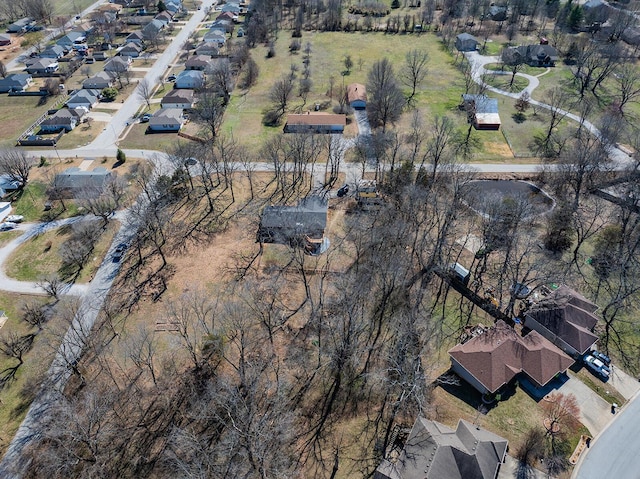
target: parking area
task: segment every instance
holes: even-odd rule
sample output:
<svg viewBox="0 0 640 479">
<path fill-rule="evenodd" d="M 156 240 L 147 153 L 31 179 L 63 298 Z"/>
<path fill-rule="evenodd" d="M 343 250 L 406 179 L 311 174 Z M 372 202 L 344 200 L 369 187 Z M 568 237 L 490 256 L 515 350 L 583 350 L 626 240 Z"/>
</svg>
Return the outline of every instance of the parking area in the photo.
<svg viewBox="0 0 640 479">
<path fill-rule="evenodd" d="M 581 421 L 589 430 L 592 436 L 599 434 L 613 418 L 611 411 L 611 405 L 571 373 L 568 379 L 558 390 L 561 394 L 572 394 L 576 397 L 581 413 Z"/>
</svg>

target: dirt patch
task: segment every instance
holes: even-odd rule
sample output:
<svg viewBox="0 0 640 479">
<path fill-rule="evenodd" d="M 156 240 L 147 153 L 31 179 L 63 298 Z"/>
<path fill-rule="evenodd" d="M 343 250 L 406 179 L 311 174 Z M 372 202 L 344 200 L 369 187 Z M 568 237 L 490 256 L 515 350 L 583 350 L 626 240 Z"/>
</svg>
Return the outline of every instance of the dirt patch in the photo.
<svg viewBox="0 0 640 479">
<path fill-rule="evenodd" d="M 514 156 L 509 146 L 503 143 L 489 142 L 484 144 L 484 148 L 487 153 L 507 158 L 513 158 Z"/>
</svg>

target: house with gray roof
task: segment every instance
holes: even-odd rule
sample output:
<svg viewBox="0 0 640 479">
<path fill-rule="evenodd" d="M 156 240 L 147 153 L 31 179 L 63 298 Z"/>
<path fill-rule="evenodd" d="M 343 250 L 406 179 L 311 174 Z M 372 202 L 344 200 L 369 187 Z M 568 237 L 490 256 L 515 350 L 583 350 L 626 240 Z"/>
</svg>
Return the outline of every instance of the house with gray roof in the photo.
<svg viewBox="0 0 640 479">
<path fill-rule="evenodd" d="M 196 55 L 205 55 L 209 56 L 214 57 L 219 55 L 219 49 L 220 47 L 218 42 L 202 42 L 195 50 Z"/>
<path fill-rule="evenodd" d="M 296 206 L 279 205 L 267 206 L 263 211 L 257 236 L 258 242 L 265 243 L 289 244 L 296 243 L 306 238 L 315 239 L 322 239 L 327 225 L 328 204 L 326 199 L 316 196 L 311 196 L 300 200 Z"/>
<path fill-rule="evenodd" d="M 162 98 L 161 103 L 161 108 L 172 108 L 187 109 L 192 108 L 194 100 L 194 90 L 188 89 L 173 89 Z"/>
<path fill-rule="evenodd" d="M 96 89 L 79 89 L 74 92 L 70 97 L 66 103 L 67 107 L 71 109 L 83 107 L 89 110 L 99 101 L 100 97 L 100 90 Z"/>
<path fill-rule="evenodd" d="M 7 29 L 7 33 L 21 33 L 25 32 L 30 25 L 35 21 L 29 17 L 25 17 L 10 24 Z"/>
<path fill-rule="evenodd" d="M 104 71 L 100 71 L 91 77 L 83 81 L 83 89 L 97 89 L 101 90 L 113 86 L 115 80 L 116 74 L 112 72 Z"/>
<path fill-rule="evenodd" d="M 100 196 L 103 192 L 106 185 L 111 179 L 115 177 L 115 172 L 112 172 L 103 167 L 98 167 L 93 170 L 81 170 L 77 167 L 73 167 L 65 170 L 54 177 L 53 191 L 51 196 L 66 198 L 94 198 Z"/>
<path fill-rule="evenodd" d="M 142 46 L 134 42 L 130 42 L 123 47 L 119 50 L 119 56 L 127 56 L 133 58 L 137 58 L 143 50 Z"/>
<path fill-rule="evenodd" d="M 456 36 L 455 45 L 456 49 L 461 52 L 474 51 L 477 49 L 478 41 L 475 37 L 467 33 L 462 33 Z"/>
<path fill-rule="evenodd" d="M 84 31 L 77 31 L 75 30 L 68 33 L 59 39 L 56 44 L 64 47 L 68 49 L 72 49 L 74 45 L 83 44 L 86 40 L 86 35 Z"/>
<path fill-rule="evenodd" d="M 411 430 L 404 447 L 396 459 L 385 459 L 376 470 L 373 479 L 497 479 L 501 464 L 505 461 L 508 445 L 507 440 L 493 433 L 461 419 L 455 430 L 437 422 L 418 417 Z"/>
<path fill-rule="evenodd" d="M 166 25 L 161 21 L 156 19 L 154 19 L 143 27 L 142 30 L 143 38 L 148 39 L 153 39 L 157 37 L 160 32 Z"/>
<path fill-rule="evenodd" d="M 48 58 L 37 58 L 27 62 L 25 70 L 28 73 L 34 75 L 44 75 L 56 72 L 59 68 L 59 64 L 56 59 Z"/>
<path fill-rule="evenodd" d="M 204 55 L 197 55 L 197 54 L 188 58 L 185 64 L 185 70 L 197 70 L 204 71 L 211 63 L 211 57 Z"/>
<path fill-rule="evenodd" d="M 217 44 L 219 48 L 223 47 L 226 42 L 226 33 L 218 28 L 210 30 L 206 33 L 203 38 L 203 42 L 209 42 Z"/>
<path fill-rule="evenodd" d="M 24 91 L 28 88 L 31 83 L 33 79 L 31 75 L 27 73 L 15 73 L 7 75 L 5 78 L 0 79 L 0 93 L 6 93 L 12 91 Z"/>
<path fill-rule="evenodd" d="M 12 39 L 11 35 L 7 34 L 0 34 L 0 46 L 6 46 L 11 44 L 12 40 Z"/>
<path fill-rule="evenodd" d="M 179 108 L 162 108 L 154 113 L 149 121 L 148 129 L 152 132 L 176 132 L 180 130 L 184 122 L 183 110 Z"/>
<path fill-rule="evenodd" d="M 58 59 L 62 58 L 65 54 L 65 50 L 63 46 L 59 45 L 51 45 L 44 50 L 39 56 L 41 58 L 51 58 Z"/>
<path fill-rule="evenodd" d="M 175 88 L 179 88 L 196 89 L 201 88 L 204 84 L 205 77 L 203 72 L 198 70 L 185 70 L 180 72 L 175 81 Z"/>
<path fill-rule="evenodd" d="M 115 56 L 110 59 L 105 63 L 104 67 L 104 71 L 108 72 L 121 73 L 129 70 L 132 62 L 131 57 L 125 56 Z"/>
<path fill-rule="evenodd" d="M 62 108 L 45 120 L 40 125 L 40 131 L 43 132 L 52 133 L 59 132 L 63 130 L 68 132 L 74 129 L 80 121 L 81 114 L 77 111 L 66 108 Z"/>
<path fill-rule="evenodd" d="M 127 43 L 135 43 L 139 45 L 143 45 L 144 43 L 144 38 L 143 34 L 141 30 L 136 30 L 128 35 L 125 39 Z"/>
<path fill-rule="evenodd" d="M 515 47 L 527 65 L 534 67 L 553 67 L 558 60 L 559 59 L 557 51 L 555 48 L 549 45 L 522 45 L 524 46 Z"/>
</svg>

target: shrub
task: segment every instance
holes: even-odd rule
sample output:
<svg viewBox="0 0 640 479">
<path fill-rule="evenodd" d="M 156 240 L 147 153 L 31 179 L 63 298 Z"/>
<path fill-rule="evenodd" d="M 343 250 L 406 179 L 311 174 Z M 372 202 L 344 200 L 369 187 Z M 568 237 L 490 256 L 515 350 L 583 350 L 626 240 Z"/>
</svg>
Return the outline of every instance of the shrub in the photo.
<svg viewBox="0 0 640 479">
<path fill-rule="evenodd" d="M 118 148 L 116 158 L 117 162 L 123 164 L 121 163 L 125 163 L 126 159 L 126 155 L 122 150 Z"/>
</svg>

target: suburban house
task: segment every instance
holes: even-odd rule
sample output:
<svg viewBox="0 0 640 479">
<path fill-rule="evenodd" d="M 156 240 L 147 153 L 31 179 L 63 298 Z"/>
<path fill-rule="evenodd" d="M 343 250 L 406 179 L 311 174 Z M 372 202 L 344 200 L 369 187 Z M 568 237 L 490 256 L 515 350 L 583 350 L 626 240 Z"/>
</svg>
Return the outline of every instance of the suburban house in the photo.
<svg viewBox="0 0 640 479">
<path fill-rule="evenodd" d="M 373 479 L 496 479 L 501 465 L 505 460 L 508 446 L 507 440 L 493 433 L 461 419 L 455 430 L 437 422 L 418 417 L 411 430 L 403 449 L 395 460 L 385 459 L 376 470 Z"/>
<path fill-rule="evenodd" d="M 365 109 L 366 105 L 367 97 L 366 88 L 363 84 L 353 83 L 347 86 L 347 99 L 351 107 L 358 110 Z"/>
<path fill-rule="evenodd" d="M 223 47 L 226 42 L 226 33 L 218 29 L 208 30 L 204 35 L 203 40 L 206 43 L 212 43 L 217 44 L 219 48 Z"/>
<path fill-rule="evenodd" d="M 34 22 L 30 17 L 26 17 L 16 21 L 8 26 L 7 31 L 9 33 L 21 33 L 25 32 L 30 25 Z"/>
<path fill-rule="evenodd" d="M 485 95 L 462 94 L 463 106 L 467 113 L 469 123 L 472 123 L 475 129 L 480 130 L 499 130 L 501 123 L 500 117 L 498 111 L 498 103 L 497 99 L 490 98 Z"/>
<path fill-rule="evenodd" d="M 304 114 L 289 114 L 283 131 L 287 133 L 343 133 L 346 123 L 346 115 L 342 114 L 332 114 L 312 112 Z"/>
<path fill-rule="evenodd" d="M 162 108 L 155 112 L 150 119 L 148 129 L 153 132 L 178 132 L 184 123 L 183 110 L 179 108 Z"/>
<path fill-rule="evenodd" d="M 4 198 L 10 193 L 19 189 L 21 185 L 21 182 L 12 178 L 11 175 L 6 174 L 2 174 L 0 177 L 0 198 Z"/>
<path fill-rule="evenodd" d="M 74 129 L 80 121 L 80 114 L 74 110 L 63 108 L 45 120 L 40 125 L 40 132 L 52 133 L 59 132 L 63 130 L 68 132 Z"/>
<path fill-rule="evenodd" d="M 121 73 L 125 71 L 129 70 L 132 62 L 131 58 L 127 56 L 117 56 L 113 57 L 106 62 L 104 66 L 104 71 L 108 72 L 112 72 Z"/>
<path fill-rule="evenodd" d="M 11 35 L 7 34 L 0 34 L 0 46 L 6 46 L 11 44 L 12 40 Z"/>
<path fill-rule="evenodd" d="M 25 91 L 29 86 L 33 80 L 31 75 L 27 73 L 14 73 L 8 75 L 4 78 L 0 79 L 0 93 L 6 93 L 11 91 L 15 91 L 20 92 Z"/>
<path fill-rule="evenodd" d="M 198 70 L 203 71 L 210 65 L 211 61 L 211 57 L 204 55 L 192 55 L 185 63 L 185 70 Z"/>
<path fill-rule="evenodd" d="M 526 313 L 524 325 L 528 328 L 539 333 L 565 352 L 574 357 L 580 356 L 590 349 L 597 340 L 598 336 L 593 331 L 598 321 L 597 317 L 593 314 L 598 307 L 575 291 L 565 286 L 561 286 L 544 299 L 536 304 Z"/>
<path fill-rule="evenodd" d="M 148 39 L 153 39 L 157 37 L 160 32 L 166 25 L 161 21 L 156 19 L 154 19 L 143 27 L 142 30 L 143 38 Z"/>
<path fill-rule="evenodd" d="M 27 62 L 26 65 L 25 71 L 30 74 L 35 75 L 44 75 L 56 72 L 59 68 L 59 64 L 56 59 L 48 58 L 38 58 Z"/>
<path fill-rule="evenodd" d="M 224 5 L 221 10 L 222 13 L 229 12 L 237 16 L 241 13 L 241 9 L 239 5 L 240 4 L 229 2 Z"/>
<path fill-rule="evenodd" d="M 589 0 L 581 6 L 584 12 L 584 19 L 586 24 L 589 25 L 596 23 L 603 24 L 608 20 L 610 13 L 610 7 L 606 3 L 601 0 Z"/>
<path fill-rule="evenodd" d="M 51 45 L 44 50 L 39 56 L 41 58 L 49 58 L 58 59 L 62 58 L 65 54 L 65 48 L 59 45 Z"/>
<path fill-rule="evenodd" d="M 162 98 L 161 103 L 161 108 L 171 108 L 188 109 L 192 108 L 194 100 L 194 90 L 188 89 L 173 89 L 166 95 Z"/>
<path fill-rule="evenodd" d="M 526 64 L 533 67 L 551 67 L 555 66 L 555 62 L 558 61 L 558 54 L 556 49 L 549 45 L 525 45 L 523 46 L 516 47 L 518 52 L 521 56 Z"/>
<path fill-rule="evenodd" d="M 256 240 L 261 243 L 294 244 L 307 240 L 317 240 L 323 238 L 327 222 L 328 204 L 327 200 L 316 196 L 309 196 L 299 201 L 296 206 L 267 206 L 263 211 Z"/>
<path fill-rule="evenodd" d="M 94 198 L 102 195 L 107 182 L 116 175 L 103 167 L 98 167 L 93 170 L 81 170 L 77 167 L 73 167 L 65 170 L 54 177 L 54 190 L 51 196 L 59 198 Z"/>
<path fill-rule="evenodd" d="M 204 74 L 202 71 L 194 70 L 185 70 L 180 72 L 176 78 L 174 86 L 179 89 L 181 88 L 186 89 L 194 89 L 201 88 L 204 84 Z"/>
<path fill-rule="evenodd" d="M 119 54 L 121 56 L 125 56 L 133 58 L 137 58 L 143 50 L 142 46 L 134 42 L 130 42 L 120 49 Z"/>
<path fill-rule="evenodd" d="M 492 21 L 501 22 L 507 19 L 507 6 L 491 5 L 488 11 L 488 16 Z"/>
<path fill-rule="evenodd" d="M 545 386 L 557 375 L 565 372 L 575 361 L 536 331 L 531 331 L 524 337 L 519 335 L 517 331 L 499 319 L 495 325 L 464 343 L 455 346 L 449 350 L 452 370 L 482 394 L 493 394 L 516 378 L 519 374 L 523 374 L 537 387 Z"/>
<path fill-rule="evenodd" d="M 68 33 L 59 39 L 56 44 L 67 48 L 68 49 L 72 49 L 74 45 L 78 45 L 86 42 L 86 35 L 84 31 L 79 31 L 75 30 Z"/>
<path fill-rule="evenodd" d="M 83 81 L 83 89 L 102 89 L 107 88 L 113 86 L 115 78 L 115 74 L 111 72 L 105 71 L 100 71 L 91 77 Z"/>
<path fill-rule="evenodd" d="M 232 20 L 225 17 L 226 18 L 219 18 L 209 25 L 209 30 L 218 30 L 223 33 L 232 33 L 235 27 Z"/>
<path fill-rule="evenodd" d="M 173 16 L 169 11 L 165 10 L 165 11 L 158 13 L 154 18 L 161 21 L 165 23 L 165 25 L 171 22 L 173 17 Z"/>
<path fill-rule="evenodd" d="M 79 108 L 83 107 L 89 110 L 99 101 L 100 97 L 100 90 L 96 89 L 81 89 L 75 91 L 70 97 L 66 104 L 68 108 L 72 109 Z"/>
<path fill-rule="evenodd" d="M 234 20 L 234 14 L 231 12 L 222 12 L 216 17 L 216 21 L 222 20 L 226 20 L 230 22 L 233 22 Z"/>
<path fill-rule="evenodd" d="M 464 52 L 472 51 L 476 51 L 477 47 L 479 43 L 477 39 L 473 36 L 467 33 L 462 33 L 456 36 L 455 44 L 455 48 L 459 51 Z"/>
<path fill-rule="evenodd" d="M 219 55 L 219 44 L 216 42 L 204 42 L 199 45 L 195 50 L 196 55 L 205 55 L 215 57 Z"/>
<path fill-rule="evenodd" d="M 143 35 L 141 30 L 136 30 L 128 35 L 125 40 L 128 43 L 126 44 L 133 43 L 137 44 L 141 46 L 144 44 L 144 40 Z"/>
<path fill-rule="evenodd" d="M 166 10 L 175 16 L 181 9 L 181 4 L 170 2 L 165 2 Z"/>
</svg>

